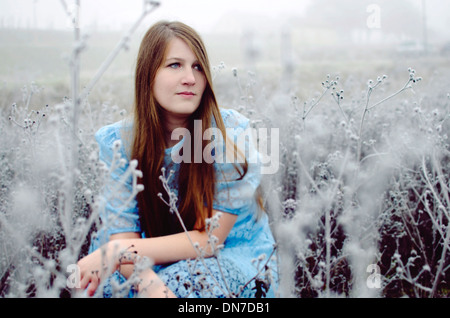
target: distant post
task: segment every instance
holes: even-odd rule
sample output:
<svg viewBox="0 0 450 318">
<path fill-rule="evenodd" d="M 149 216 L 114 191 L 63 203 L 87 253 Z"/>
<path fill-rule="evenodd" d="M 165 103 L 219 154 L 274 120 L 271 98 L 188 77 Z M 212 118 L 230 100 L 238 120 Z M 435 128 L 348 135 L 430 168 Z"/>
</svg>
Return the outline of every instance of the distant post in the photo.
<svg viewBox="0 0 450 318">
<path fill-rule="evenodd" d="M 426 4 L 426 0 L 422 0 L 422 11 L 423 29 L 423 40 L 424 54 L 427 54 L 428 52 L 428 44 L 427 25 L 427 19 Z"/>
<path fill-rule="evenodd" d="M 33 3 L 33 22 L 32 27 L 35 29 L 37 29 L 37 4 L 38 0 L 34 0 Z"/>
</svg>

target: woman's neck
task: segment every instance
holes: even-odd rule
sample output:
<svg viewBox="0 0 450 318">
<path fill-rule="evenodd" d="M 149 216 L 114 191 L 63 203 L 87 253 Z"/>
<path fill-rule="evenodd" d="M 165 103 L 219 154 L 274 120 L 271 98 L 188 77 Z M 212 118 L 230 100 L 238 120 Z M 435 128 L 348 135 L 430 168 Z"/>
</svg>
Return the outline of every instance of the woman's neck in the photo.
<svg viewBox="0 0 450 318">
<path fill-rule="evenodd" d="M 180 128 L 187 128 L 188 126 L 188 117 L 176 116 L 165 116 L 164 121 L 164 136 L 167 148 L 171 148 L 179 142 L 179 140 L 172 140 L 172 133 L 175 129 Z"/>
</svg>

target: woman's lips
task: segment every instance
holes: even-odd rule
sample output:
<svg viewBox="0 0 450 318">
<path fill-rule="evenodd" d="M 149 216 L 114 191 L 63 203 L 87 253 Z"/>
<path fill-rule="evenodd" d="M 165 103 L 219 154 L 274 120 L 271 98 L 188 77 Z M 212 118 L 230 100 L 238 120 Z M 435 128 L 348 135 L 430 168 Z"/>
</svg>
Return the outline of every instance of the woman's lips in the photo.
<svg viewBox="0 0 450 318">
<path fill-rule="evenodd" d="M 181 93 L 177 93 L 177 95 L 186 96 L 195 96 L 196 94 L 192 92 L 179 92 Z"/>
</svg>

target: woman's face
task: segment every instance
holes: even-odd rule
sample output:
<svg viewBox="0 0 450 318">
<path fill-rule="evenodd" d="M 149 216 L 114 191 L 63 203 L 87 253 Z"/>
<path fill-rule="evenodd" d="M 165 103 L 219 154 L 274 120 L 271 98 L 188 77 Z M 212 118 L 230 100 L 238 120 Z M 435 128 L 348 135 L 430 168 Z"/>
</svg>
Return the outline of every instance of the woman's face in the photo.
<svg viewBox="0 0 450 318">
<path fill-rule="evenodd" d="M 153 93 L 159 105 L 163 108 L 166 119 L 175 118 L 186 118 L 196 111 L 199 106 L 204 91 L 206 86 L 206 78 L 196 56 L 184 40 L 174 37 L 169 43 L 164 62 L 157 72 L 154 80 Z"/>
</svg>

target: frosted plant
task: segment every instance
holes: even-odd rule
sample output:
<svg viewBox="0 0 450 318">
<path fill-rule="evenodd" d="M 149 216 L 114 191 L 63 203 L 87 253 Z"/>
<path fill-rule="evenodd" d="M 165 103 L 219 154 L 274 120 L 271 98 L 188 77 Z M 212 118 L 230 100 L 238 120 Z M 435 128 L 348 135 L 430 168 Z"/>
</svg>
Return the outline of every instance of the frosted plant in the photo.
<svg viewBox="0 0 450 318">
<path fill-rule="evenodd" d="M 383 75 L 382 77 L 378 77 L 376 83 L 373 82 L 373 80 L 369 80 L 367 86 L 366 104 L 361 118 L 359 131 L 358 136 L 357 161 L 358 163 L 362 159 L 361 157 L 362 137 L 363 139 L 362 132 L 364 123 L 367 113 L 374 108 L 383 103 L 398 95 L 404 91 L 408 89 L 412 89 L 412 85 L 422 80 L 422 77 L 417 77 L 414 69 L 410 68 L 408 69 L 409 75 L 409 79 L 401 89 L 380 101 L 370 105 L 371 96 L 374 90 L 380 86 L 384 81 L 387 77 L 387 75 Z"/>
<path fill-rule="evenodd" d="M 92 136 L 90 127 L 81 127 L 77 134 L 79 160 L 83 163 L 77 171 L 71 171 L 71 143 L 73 131 L 66 121 L 66 111 L 70 107 L 62 103 L 55 106 L 46 106 L 39 110 L 26 110 L 24 106 L 14 104 L 11 109 L 8 121 L 0 120 L 0 128 L 4 147 L 0 153 L 2 164 L 0 171 L 1 187 L 0 230 L 2 253 L 0 259 L 0 272 L 2 281 L 1 295 L 17 296 L 56 297 L 63 295 L 70 295 L 71 291 L 66 286 L 67 266 L 76 263 L 80 255 L 86 254 L 89 243 L 87 239 L 98 227 L 97 219 L 104 206 L 101 198 L 114 201 L 114 197 L 104 198 L 101 193 L 105 179 L 111 172 L 101 165 L 98 160 L 98 148 Z M 132 161 L 125 174 L 125 178 L 133 178 L 133 196 L 141 189 L 136 181 L 139 175 L 135 165 Z M 69 174 L 74 174 L 73 198 L 70 204 L 65 203 L 71 199 L 66 191 Z M 110 169 L 115 169 L 125 161 L 117 155 L 120 144 L 114 146 L 114 160 Z"/>
<path fill-rule="evenodd" d="M 338 84 L 339 78 L 340 80 L 339 76 L 336 76 L 335 80 L 331 80 L 331 76 L 328 74 L 326 79 L 322 84 L 323 90 L 321 94 L 318 98 L 311 101 L 309 106 L 305 102 L 303 111 L 302 120 L 305 121 L 305 120 L 308 115 L 319 103 L 326 94 L 331 90 L 333 95 L 331 96 L 334 96 L 334 92 Z M 343 91 L 340 92 L 338 96 L 338 102 L 342 97 L 343 99 Z"/>
<path fill-rule="evenodd" d="M 326 81 L 318 99 L 304 105 L 303 113 L 299 112 L 298 99 L 294 98 L 289 111 L 294 114 L 287 123 L 281 118 L 280 125 L 289 127 L 282 146 L 282 160 L 284 169 L 280 170 L 277 188 L 280 195 L 272 200 L 275 234 L 279 245 L 282 294 L 309 297 L 328 297 L 345 295 L 353 297 L 370 297 L 407 294 L 414 297 L 442 295 L 449 267 L 447 212 L 449 207 L 442 189 L 448 189 L 448 131 L 448 103 L 443 102 L 445 111 L 432 107 L 428 113 L 416 102 L 414 107 L 392 101 L 422 79 L 410 68 L 407 83 L 394 93 L 372 104 L 372 93 L 387 80 L 387 76 L 380 76 L 375 83 L 370 81 L 365 95 L 360 101 L 352 101 L 351 105 L 343 101 L 343 89 L 329 89 L 338 108 L 331 107 L 323 97 L 327 90 Z M 377 273 L 381 278 L 381 284 L 375 288 L 369 282 L 368 265 L 378 265 Z M 430 248 L 421 243 L 427 236 L 433 232 L 431 245 L 438 250 L 435 257 L 429 258 Z M 397 183 L 403 201 L 392 201 L 391 187 Z M 416 245 L 409 260 L 406 252 L 410 245 Z M 326 105 L 320 111 L 316 108 L 319 101 Z M 380 104 L 391 104 L 389 112 Z M 425 179 L 418 183 L 420 174 Z M 426 191 L 432 185 L 436 189 Z M 396 246 L 402 250 L 395 253 Z M 357 119 L 362 110 L 363 116 Z M 409 287 L 401 288 L 402 283 Z"/>
<path fill-rule="evenodd" d="M 208 273 L 204 273 L 211 277 L 223 294 L 232 296 L 229 290 L 225 291 L 217 281 L 204 260 L 207 251 L 204 248 L 200 247 L 198 242 L 194 242 L 190 236 L 188 231 L 186 228 L 178 209 L 177 204 L 178 199 L 177 195 L 170 187 L 169 183 L 171 178 L 173 177 L 174 171 L 170 169 L 169 175 L 166 177 L 166 170 L 163 166 L 161 170 L 162 174 L 160 177 L 163 187 L 169 197 L 167 202 L 163 197 L 162 193 L 158 194 L 159 198 L 170 208 L 170 213 L 174 213 L 177 217 L 183 229 L 195 251 L 197 255 L 196 261 L 194 263 L 194 268 L 197 261 L 202 263 L 202 264 Z M 220 264 L 218 257 L 218 251 L 223 247 L 217 244 L 218 239 L 211 233 L 218 225 L 218 219 L 220 218 L 220 214 L 216 215 L 212 218 L 207 220 L 207 222 L 208 244 L 206 248 L 210 249 L 211 256 L 216 259 L 221 272 Z M 191 285 L 192 288 L 195 285 Z"/>
<path fill-rule="evenodd" d="M 449 150 L 450 96 L 448 89 L 448 78 L 444 76 L 420 81 L 412 67 L 406 80 L 398 82 L 392 74 L 359 85 L 357 81 L 329 75 L 324 82 L 317 78 L 318 93 L 305 92 L 308 83 L 302 83 L 289 92 L 273 83 L 266 84 L 255 72 L 246 72 L 242 66 L 231 69 L 230 83 L 222 82 L 227 67 L 222 63 L 214 68 L 214 80 L 222 86 L 226 102 L 221 104 L 233 107 L 249 117 L 252 126 L 279 127 L 282 136 L 280 140 L 281 164 L 279 174 L 263 179 L 264 197 L 277 241 L 282 296 L 295 297 L 448 297 L 450 274 Z M 71 77 L 70 95 L 56 103 L 41 101 L 43 88 L 33 83 L 22 88 L 18 97 L 10 95 L 2 84 L 2 105 L 0 112 L 0 254 L 0 297 L 50 297 L 73 296 L 67 286 L 67 266 L 75 263 L 80 255 L 86 254 L 90 235 L 100 228 L 98 217 L 103 208 L 102 190 L 109 172 L 98 161 L 98 150 L 92 134 L 100 127 L 123 117 L 119 108 L 104 102 L 97 102 L 88 94 L 117 55 L 128 47 L 131 33 L 127 33 L 101 65 L 85 91 L 79 89 L 77 59 L 89 49 L 89 37 L 79 29 L 74 29 L 74 46 L 69 58 Z M 202 289 L 206 295 L 215 287 L 206 285 L 207 271 L 198 271 L 200 258 L 189 261 L 190 275 L 199 279 L 186 282 L 185 288 L 191 292 Z M 254 279 L 263 297 L 265 280 L 271 280 L 264 263 L 272 257 L 254 260 L 259 272 Z M 368 265 L 375 265 L 382 281 L 378 287 L 368 283 Z M 121 297 L 125 289 L 114 283 L 113 293 Z M 127 176 L 132 178 L 140 176 L 131 163 Z M 125 284 L 131 288 L 140 281 L 136 275 Z M 221 250 L 212 236 L 210 243 L 216 252 Z M 146 0 L 144 12 L 152 10 L 153 4 Z M 151 262 L 137 266 L 137 272 L 149 267 Z M 193 242 L 201 257 L 205 253 Z M 305 82 L 314 79 L 312 74 L 305 77 Z M 115 165 L 124 164 L 118 156 Z M 208 220 L 211 230 L 216 221 Z M 141 188 L 135 183 L 133 194 Z"/>
<path fill-rule="evenodd" d="M 79 90 L 79 57 L 87 49 L 88 37 L 81 34 L 80 29 L 75 26 L 74 33 L 75 42 L 69 63 L 71 67 L 71 98 L 65 97 L 58 105 L 33 106 L 33 98 L 43 90 L 34 83 L 22 89 L 22 104 L 14 103 L 5 119 L 2 108 L 2 118 L 0 122 L 2 145 L 0 152 L 0 160 L 2 164 L 0 170 L 0 239 L 2 252 L 0 258 L 0 295 L 12 297 L 65 297 L 71 295 L 71 289 L 67 287 L 68 266 L 76 264 L 80 256 L 86 255 L 89 244 L 88 237 L 100 226 L 97 222 L 100 211 L 103 207 L 100 194 L 107 172 L 98 162 L 98 148 L 93 137 L 93 132 L 104 124 L 103 120 L 111 115 L 109 107 L 104 107 L 102 114 L 95 118 L 85 91 L 83 96 Z M 100 69 L 87 89 L 91 89 L 121 50 L 126 48 L 131 35 L 139 24 L 159 3 L 145 0 L 143 13 L 129 32 Z M 125 175 L 136 178 L 138 174 L 132 162 Z M 78 119 L 89 113 L 87 122 Z M 141 189 L 134 183 L 134 194 Z M 60 1 L 67 10 L 65 1 Z"/>
<path fill-rule="evenodd" d="M 256 264 L 257 270 L 257 274 L 241 287 L 241 291 L 237 294 L 232 293 L 227 283 L 227 279 L 222 269 L 220 262 L 220 251 L 224 248 L 224 244 L 218 244 L 218 239 L 212 232 L 220 226 L 219 221 L 222 213 L 218 212 L 210 218 L 206 219 L 206 232 L 208 236 L 207 244 L 205 247 L 201 247 L 198 242 L 194 242 L 185 226 L 177 206 L 178 196 L 170 187 L 170 180 L 175 173 L 171 169 L 167 177 L 165 167 L 161 168 L 162 174 L 160 177 L 164 189 L 168 195 L 168 200 L 164 199 L 162 193 L 158 194 L 159 198 L 170 208 L 170 213 L 174 213 L 177 217 L 182 227 L 197 255 L 196 260 L 188 261 L 189 269 L 192 279 L 190 282 L 185 282 L 185 287 L 191 292 L 198 292 L 204 295 L 213 295 L 214 288 L 218 288 L 225 297 L 234 298 L 239 297 L 247 286 L 254 281 L 255 282 L 256 296 L 259 298 L 264 297 L 269 288 L 272 281 L 271 271 L 274 270 L 268 265 L 275 260 L 271 259 L 275 252 L 275 247 L 267 260 L 265 255 L 261 255 Z M 211 269 L 205 261 L 208 256 L 214 259 L 221 277 L 225 284 L 226 290 L 223 289 Z M 202 263 L 205 273 L 195 267 L 198 263 Z M 214 282 L 213 286 L 208 283 L 207 277 L 210 277 Z"/>
</svg>

